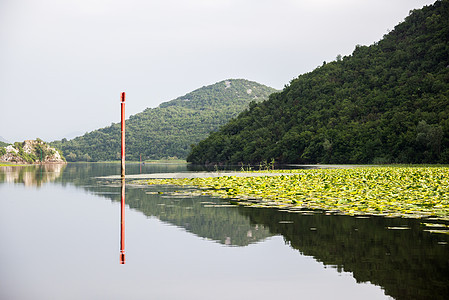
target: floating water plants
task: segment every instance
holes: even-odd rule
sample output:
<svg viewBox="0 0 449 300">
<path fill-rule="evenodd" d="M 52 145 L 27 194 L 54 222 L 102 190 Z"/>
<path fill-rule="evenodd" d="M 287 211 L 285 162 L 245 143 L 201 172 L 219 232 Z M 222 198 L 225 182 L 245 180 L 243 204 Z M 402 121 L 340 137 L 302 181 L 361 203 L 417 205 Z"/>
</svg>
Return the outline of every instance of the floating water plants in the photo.
<svg viewBox="0 0 449 300">
<path fill-rule="evenodd" d="M 231 203 L 238 205 L 261 207 L 273 207 L 285 209 L 295 209 L 333 211 L 350 215 L 379 215 L 393 217 L 409 217 L 414 218 L 435 217 L 439 220 L 449 220 L 449 167 L 367 167 L 348 169 L 329 169 L 287 170 L 288 174 L 276 176 L 261 176 L 247 177 L 227 176 L 211 178 L 201 178 L 150 180 L 143 182 L 149 184 L 172 184 L 197 187 L 204 194 L 216 196 L 229 199 Z"/>
</svg>

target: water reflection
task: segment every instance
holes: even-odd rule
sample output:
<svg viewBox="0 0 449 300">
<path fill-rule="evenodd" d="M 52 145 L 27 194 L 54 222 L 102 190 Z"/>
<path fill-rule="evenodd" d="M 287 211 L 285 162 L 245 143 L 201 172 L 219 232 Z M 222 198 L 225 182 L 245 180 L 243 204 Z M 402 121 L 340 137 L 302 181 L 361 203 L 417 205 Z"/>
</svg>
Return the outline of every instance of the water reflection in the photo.
<svg viewBox="0 0 449 300">
<path fill-rule="evenodd" d="M 383 287 L 386 293 L 396 299 L 444 299 L 449 293 L 449 253 L 448 249 L 449 237 L 443 234 L 434 234 L 424 231 L 426 228 L 420 220 L 410 219 L 372 217 L 362 218 L 306 212 L 296 213 L 260 208 L 227 207 L 223 201 L 202 196 L 188 196 L 181 194 L 177 198 L 168 187 L 153 187 L 146 189 L 131 189 L 128 194 L 130 207 L 138 210 L 149 216 L 156 216 L 161 220 L 180 227 L 199 236 L 215 240 L 225 245 L 244 246 L 267 238 L 274 235 L 282 235 L 286 243 L 303 254 L 312 257 L 326 266 L 335 268 L 339 271 L 351 272 L 358 282 L 369 282 Z"/>
<path fill-rule="evenodd" d="M 61 176 L 57 181 L 65 184 L 70 183 L 79 186 L 94 184 L 100 183 L 95 178 L 101 176 L 120 175 L 120 163 L 69 163 Z M 187 164 L 177 164 L 173 163 L 159 164 L 148 163 L 144 165 L 137 163 L 130 163 L 126 165 L 126 174 L 128 175 L 144 173 L 146 174 L 155 173 L 186 172 L 187 172 Z"/>
<path fill-rule="evenodd" d="M 351 273 L 358 282 L 370 282 L 383 288 L 386 294 L 398 299 L 445 299 L 449 292 L 449 235 L 433 234 L 425 231 L 424 221 L 381 217 L 359 218 L 306 212 L 300 213 L 293 213 L 270 209 L 256 209 L 228 206 L 225 201 L 204 196 L 196 196 L 191 190 L 165 186 L 142 187 L 123 182 L 99 180 L 95 177 L 119 174 L 120 164 L 67 164 L 59 169 L 55 166 L 15 167 L 0 168 L 0 182 L 11 182 L 39 186 L 43 183 L 52 181 L 63 185 L 70 184 L 93 194 L 101 196 L 121 204 L 120 263 L 125 263 L 124 200 L 131 210 L 139 211 L 150 218 L 156 218 L 169 225 L 178 227 L 203 239 L 212 240 L 227 246 L 241 247 L 260 242 L 274 235 L 281 235 L 289 246 L 304 255 L 313 257 L 317 261 L 322 262 L 324 266 Z M 127 166 L 128 174 L 146 173 L 154 173 L 181 172 L 188 171 L 185 165 L 136 165 Z M 425 223 L 434 222 L 427 219 Z"/>
<path fill-rule="evenodd" d="M 359 218 L 310 212 L 296 213 L 260 208 L 226 207 L 226 202 L 202 196 L 187 196 L 182 194 L 172 194 L 168 187 L 153 187 L 146 189 L 130 189 L 128 205 L 150 216 L 155 216 L 161 220 L 182 228 L 199 236 L 215 240 L 225 245 L 244 246 L 267 238 L 274 235 L 282 235 L 286 243 L 304 255 L 311 256 L 325 265 L 336 269 L 340 272 L 351 272 L 358 283 L 369 282 L 383 287 L 386 294 L 398 299 L 445 299 L 449 292 L 449 253 L 448 249 L 449 237 L 443 234 L 434 234 L 427 232 L 422 220 L 378 217 Z"/>
<path fill-rule="evenodd" d="M 41 186 L 43 183 L 55 181 L 57 178 L 61 176 L 63 172 L 67 165 L 65 164 L 46 164 L 42 165 L 18 166 L 10 166 L 0 167 L 0 182 L 15 183 L 20 183 L 26 186 Z"/>
<path fill-rule="evenodd" d="M 265 226 L 257 224 L 251 224 L 248 217 L 242 216 L 236 206 L 229 205 L 221 200 L 203 196 L 199 197 L 191 194 L 188 189 L 181 189 L 178 187 L 155 187 L 143 188 L 139 186 L 127 190 L 127 204 L 130 208 L 135 209 L 143 213 L 149 217 L 154 217 L 164 222 L 181 228 L 202 238 L 215 241 L 224 245 L 235 246 L 246 246 L 263 240 L 273 235 L 269 231 Z M 105 188 L 106 196 L 110 195 L 113 200 L 113 195 L 109 194 L 109 190 Z M 178 193 L 180 189 L 183 193 Z"/>
<path fill-rule="evenodd" d="M 121 179 L 121 214 L 120 224 L 121 228 L 120 233 L 120 264 L 125 264 L 125 193 L 125 179 L 123 176 Z"/>
<path fill-rule="evenodd" d="M 362 218 L 357 218 L 346 216 L 329 216 L 324 214 L 310 213 L 292 213 L 269 209 L 256 209 L 242 208 L 238 211 L 243 215 L 249 217 L 252 224 L 262 224 L 268 228 L 272 234 L 279 234 L 283 236 L 286 243 L 303 254 L 313 257 L 327 266 L 335 267 L 340 271 L 352 272 L 357 282 L 369 282 L 383 287 L 386 294 L 398 299 L 445 299 L 449 293 L 449 251 L 448 247 L 449 237 L 443 234 L 433 234 L 423 231 L 424 227 L 419 220 L 394 218 L 390 219 L 378 217 Z"/>
<path fill-rule="evenodd" d="M 181 193 L 173 193 L 174 188 L 160 186 L 145 188 L 130 188 L 127 192 L 128 205 L 150 217 L 156 217 L 162 221 L 182 228 L 200 237 L 214 240 L 224 245 L 235 246 L 244 246 L 261 241 L 273 235 L 282 235 L 286 244 L 297 250 L 304 255 L 311 256 L 325 266 L 335 268 L 340 272 L 351 272 L 358 283 L 367 282 L 383 287 L 385 293 L 396 299 L 445 299 L 449 292 L 449 253 L 448 248 L 449 236 L 442 234 L 433 234 L 426 231 L 423 222 L 433 222 L 412 219 L 369 217 L 359 218 L 310 212 L 294 213 L 270 209 L 258 208 L 228 207 L 226 202 L 208 197 Z"/>
</svg>

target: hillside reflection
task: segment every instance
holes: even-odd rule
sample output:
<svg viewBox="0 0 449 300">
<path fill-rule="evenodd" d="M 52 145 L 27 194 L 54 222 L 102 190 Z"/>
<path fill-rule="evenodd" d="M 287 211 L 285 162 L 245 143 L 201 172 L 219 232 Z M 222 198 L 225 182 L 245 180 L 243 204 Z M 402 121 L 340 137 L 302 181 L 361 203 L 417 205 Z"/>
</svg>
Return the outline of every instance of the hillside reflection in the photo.
<svg viewBox="0 0 449 300">
<path fill-rule="evenodd" d="M 443 234 L 432 234 L 423 230 L 422 221 L 410 219 L 389 219 L 380 217 L 358 218 L 347 216 L 332 216 L 321 214 L 302 214 L 285 212 L 269 209 L 257 209 L 243 208 L 238 211 L 243 215 L 249 217 L 252 224 L 262 224 L 269 229 L 272 234 L 279 234 L 283 236 L 286 243 L 303 254 L 313 257 L 327 266 L 335 267 L 340 271 L 352 272 L 355 279 L 359 282 L 369 282 L 383 287 L 385 293 L 396 299 L 445 299 L 449 293 L 449 251 L 448 247 L 449 237 Z"/>
<path fill-rule="evenodd" d="M 327 266 L 335 268 L 340 271 L 351 272 L 358 282 L 369 282 L 383 287 L 385 293 L 396 299 L 445 299 L 449 292 L 449 252 L 448 247 L 449 235 L 428 233 L 422 222 L 432 222 L 423 220 L 373 217 L 363 218 L 315 213 L 293 213 L 271 209 L 260 209 L 237 207 L 227 207 L 225 201 L 208 197 L 172 194 L 173 188 L 159 186 L 148 188 L 130 188 L 127 192 L 127 204 L 132 208 L 171 224 L 180 227 L 198 236 L 214 240 L 224 244 L 243 246 L 259 241 L 273 235 L 282 235 L 286 243 L 304 255 L 310 256 Z"/>
<path fill-rule="evenodd" d="M 245 246 L 263 240 L 272 235 L 263 225 L 255 224 L 250 224 L 249 218 L 240 214 L 237 207 L 230 207 L 218 199 L 214 199 L 209 197 L 177 196 L 170 192 L 174 189 L 157 187 L 152 189 L 129 189 L 127 192 L 127 203 L 131 208 L 139 210 L 148 216 L 153 216 L 164 222 L 180 227 L 200 237 L 213 240 L 226 245 L 241 246 Z"/>
<path fill-rule="evenodd" d="M 240 214 L 237 207 L 223 207 L 224 202 L 218 199 L 202 197 L 198 198 L 191 195 L 181 195 L 173 192 L 180 188 L 156 186 L 158 187 L 132 186 L 127 184 L 126 193 L 126 204 L 132 209 L 138 210 L 148 217 L 154 217 L 164 222 L 181 228 L 202 238 L 209 239 L 228 246 L 245 246 L 263 240 L 273 235 L 262 225 L 251 224 L 249 218 Z M 119 174 L 121 165 L 115 164 L 69 164 L 63 175 L 58 180 L 65 184 L 69 183 L 114 201 L 120 201 L 120 181 L 99 180 L 95 177 Z M 162 173 L 187 171 L 186 164 L 170 164 L 156 165 L 144 165 L 144 173 Z M 127 174 L 140 174 L 142 165 L 127 165 Z"/>
<path fill-rule="evenodd" d="M 351 272 L 358 282 L 370 282 L 383 288 L 386 294 L 396 299 L 445 299 L 449 293 L 449 235 L 429 233 L 423 223 L 431 223 L 433 220 L 421 220 L 375 217 L 363 218 L 315 213 L 294 213 L 270 209 L 263 209 L 229 206 L 226 201 L 204 196 L 196 196 L 190 189 L 175 193 L 180 187 L 158 186 L 137 186 L 127 183 L 126 194 L 126 203 L 130 208 L 141 212 L 148 217 L 156 218 L 167 224 L 181 228 L 204 239 L 209 239 L 228 246 L 244 246 L 262 241 L 272 235 L 282 235 L 286 243 L 304 255 L 310 256 L 327 266 L 342 271 Z M 113 201 L 121 201 L 121 181 L 112 181 L 100 180 L 95 177 L 119 174 L 119 164 L 69 164 L 25 167 L 0 168 L 0 182 L 22 183 L 28 186 L 39 186 L 45 182 L 54 182 L 64 185 L 71 185 Z M 162 165 L 144 166 L 137 165 L 127 167 L 127 172 L 167 173 L 187 171 L 185 165 Z"/>
<path fill-rule="evenodd" d="M 199 197 L 186 194 L 172 193 L 176 190 L 172 187 L 145 187 L 145 188 L 127 185 L 126 196 L 126 204 L 132 209 L 138 210 L 148 217 L 154 217 L 163 222 L 183 229 L 202 238 L 209 239 L 228 246 L 246 246 L 252 243 L 261 241 L 273 235 L 263 225 L 255 224 L 251 224 L 249 218 L 241 214 L 237 207 L 228 205 L 221 200 L 208 197 Z M 115 182 L 108 185 L 104 185 L 96 188 L 92 187 L 84 187 L 94 193 L 111 199 L 114 201 L 120 201 L 120 196 Z"/>
<path fill-rule="evenodd" d="M 198 236 L 216 241 L 226 245 L 243 246 L 260 241 L 274 235 L 282 235 L 286 243 L 304 255 L 310 256 L 327 267 L 335 268 L 339 271 L 351 272 L 358 282 L 370 282 L 383 288 L 386 294 L 396 299 L 445 299 L 449 292 L 449 260 L 449 235 L 429 233 L 423 222 L 429 223 L 433 220 L 424 220 L 372 217 L 360 218 L 336 215 L 327 215 L 320 213 L 297 213 L 261 208 L 228 207 L 226 201 L 203 196 L 189 196 L 182 193 L 171 194 L 174 188 L 160 186 L 147 188 L 137 187 L 127 189 L 127 203 L 131 208 L 141 211 L 146 215 L 156 217 L 162 221 L 182 228 Z"/>
<path fill-rule="evenodd" d="M 63 172 L 67 165 L 65 164 L 45 164 L 41 165 L 19 166 L 10 166 L 0 167 L 0 182 L 13 183 L 19 183 L 23 184 L 28 187 L 33 186 L 40 186 L 44 183 L 48 182 L 52 182 L 62 175 Z"/>
<path fill-rule="evenodd" d="M 133 208 L 142 212 L 148 216 L 154 216 L 165 222 L 180 227 L 201 237 L 212 239 L 221 243 L 242 246 L 259 241 L 274 235 L 282 235 L 286 243 L 304 255 L 310 256 L 327 266 L 338 270 L 352 273 L 357 282 L 370 282 L 383 288 L 386 294 L 396 299 L 445 299 L 449 292 L 449 260 L 449 235 L 428 233 L 422 222 L 433 222 L 429 220 L 424 220 L 373 217 L 359 218 L 347 216 L 327 215 L 320 213 L 294 213 L 270 209 L 261 209 L 237 207 L 227 207 L 225 201 L 202 196 L 183 196 L 177 197 L 170 193 L 174 188 L 160 187 L 136 188 L 127 190 L 127 203 Z"/>
</svg>

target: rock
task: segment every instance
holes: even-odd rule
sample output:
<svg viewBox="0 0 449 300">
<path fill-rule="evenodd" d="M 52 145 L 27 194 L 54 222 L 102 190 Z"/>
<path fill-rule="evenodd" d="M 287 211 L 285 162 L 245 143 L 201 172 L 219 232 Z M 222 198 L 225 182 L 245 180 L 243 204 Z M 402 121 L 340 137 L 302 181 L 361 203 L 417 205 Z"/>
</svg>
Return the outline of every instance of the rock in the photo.
<svg viewBox="0 0 449 300">
<path fill-rule="evenodd" d="M 14 153 L 18 154 L 16 153 L 20 152 L 11 145 L 8 145 L 6 148 L 6 152 L 9 153 Z"/>
<path fill-rule="evenodd" d="M 40 163 L 66 163 L 65 158 L 60 154 L 59 150 L 51 147 L 40 139 L 35 140 L 26 140 L 22 143 L 18 142 L 3 148 L 0 148 L 0 162 L 5 162 L 25 164 Z"/>
</svg>

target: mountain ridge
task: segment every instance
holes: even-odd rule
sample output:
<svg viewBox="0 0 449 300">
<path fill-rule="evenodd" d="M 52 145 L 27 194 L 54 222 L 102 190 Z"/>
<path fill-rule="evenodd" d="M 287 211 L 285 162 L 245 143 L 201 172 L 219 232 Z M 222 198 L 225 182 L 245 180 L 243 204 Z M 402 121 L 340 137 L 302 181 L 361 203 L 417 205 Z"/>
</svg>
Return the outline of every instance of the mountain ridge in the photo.
<svg viewBox="0 0 449 300">
<path fill-rule="evenodd" d="M 230 119 L 248 107 L 249 103 L 266 100 L 271 93 L 277 90 L 255 82 L 243 79 L 227 79 L 208 86 L 204 86 L 184 95 L 169 101 L 162 103 L 157 108 L 148 108 L 141 112 L 131 116 L 126 121 L 126 160 L 151 159 L 174 158 L 186 158 L 191 144 L 196 143 L 205 138 L 212 131 L 216 130 Z M 120 159 L 120 123 L 113 123 L 112 125 L 92 131 L 72 140 L 64 140 L 52 142 L 55 147 L 62 150 L 68 161 L 103 161 Z"/>
<path fill-rule="evenodd" d="M 281 163 L 449 163 L 449 0 L 440 0 L 431 5 L 413 11 L 381 40 L 370 46 L 357 45 L 351 56 L 340 57 L 294 79 L 281 92 L 270 95 L 269 100 L 256 104 L 251 104 L 248 110 L 242 113 L 194 147 L 187 158 L 189 162 L 200 164 L 216 164 L 257 163 L 274 159 Z"/>
</svg>

